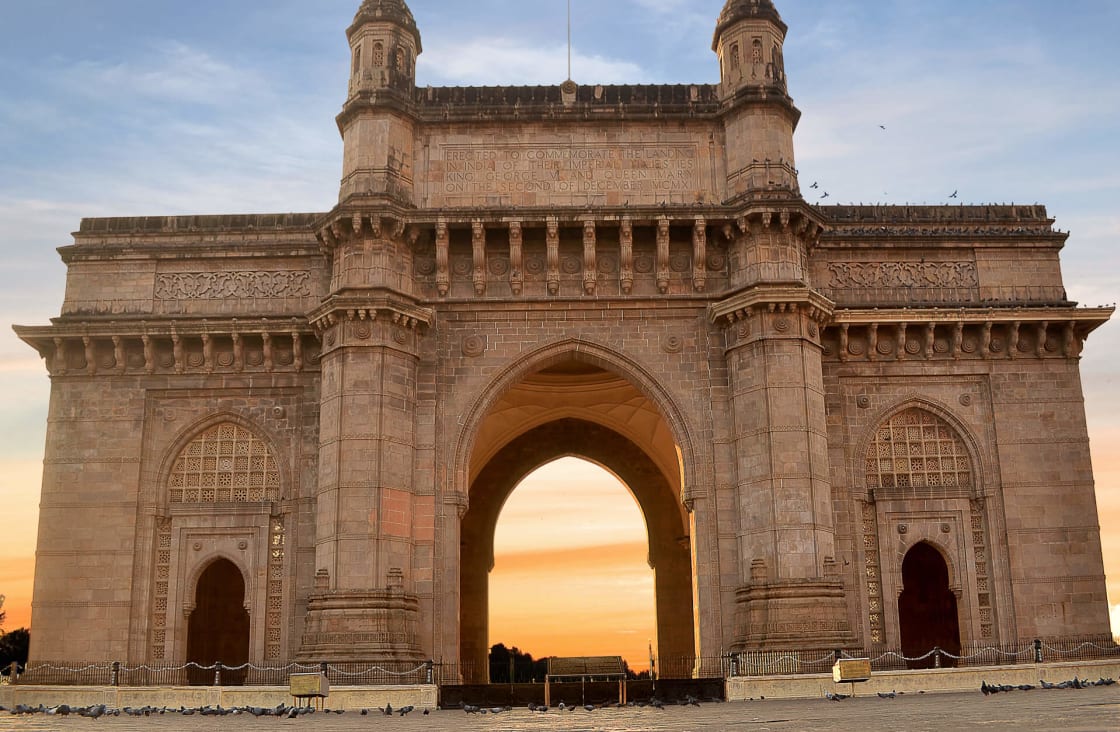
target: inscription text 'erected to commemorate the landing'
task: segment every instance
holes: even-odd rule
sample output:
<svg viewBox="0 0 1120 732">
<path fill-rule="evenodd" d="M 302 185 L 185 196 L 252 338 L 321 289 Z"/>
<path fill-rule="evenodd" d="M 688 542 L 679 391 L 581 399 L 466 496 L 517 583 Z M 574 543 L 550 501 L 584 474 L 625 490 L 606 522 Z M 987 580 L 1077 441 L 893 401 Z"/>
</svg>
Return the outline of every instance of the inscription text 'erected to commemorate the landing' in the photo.
<svg viewBox="0 0 1120 732">
<path fill-rule="evenodd" d="M 698 148 L 694 143 L 631 144 L 624 146 L 604 144 L 560 145 L 441 145 L 444 175 L 437 188 L 444 198 L 454 199 L 534 193 L 550 195 L 588 195 L 614 193 L 635 199 L 675 193 L 686 193 L 700 190 Z"/>
</svg>

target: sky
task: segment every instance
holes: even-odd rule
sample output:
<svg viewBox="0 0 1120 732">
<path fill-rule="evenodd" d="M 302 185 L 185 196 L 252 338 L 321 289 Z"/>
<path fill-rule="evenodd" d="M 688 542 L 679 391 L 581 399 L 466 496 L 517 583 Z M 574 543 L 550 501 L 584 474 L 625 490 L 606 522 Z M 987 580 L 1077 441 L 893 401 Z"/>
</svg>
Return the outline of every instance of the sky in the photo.
<svg viewBox="0 0 1120 732">
<path fill-rule="evenodd" d="M 46 324 L 61 306 L 65 271 L 56 253 L 85 216 L 206 214 L 329 210 L 336 202 L 342 147 L 334 121 L 346 91 L 349 55 L 344 35 L 360 0 L 0 0 L 0 326 L 0 507 L 0 594 L 6 594 L 7 629 L 27 625 L 49 383 L 42 362 L 6 326 Z M 1120 301 L 1120 140 L 1120 87 L 1113 76 L 1120 65 L 1120 4 L 1112 0 L 982 0 L 954 3 L 919 0 L 776 0 L 790 31 L 785 50 L 789 89 L 803 115 L 795 140 L 802 182 L 817 181 L 836 203 L 946 203 L 955 189 L 962 203 L 1042 202 L 1071 237 L 1061 259 L 1069 297 L 1092 306 Z M 568 73 L 564 0 L 410 0 L 426 48 L 418 63 L 419 85 L 557 84 Z M 573 78 L 579 83 L 710 83 L 718 81 L 718 62 L 709 47 L 722 0 L 572 0 Z M 1081 363 L 1114 625 L 1120 632 L 1120 325 L 1111 322 L 1091 336 Z M 584 544 L 567 548 L 569 562 L 605 554 Z M 526 566 L 528 545 L 508 548 L 508 567 Z M 564 487 L 536 496 L 534 505 L 564 500 Z M 540 657 L 549 651 L 512 638 L 504 640 Z M 644 562 L 626 576 L 638 582 Z M 630 498 L 604 483 L 603 493 Z"/>
</svg>

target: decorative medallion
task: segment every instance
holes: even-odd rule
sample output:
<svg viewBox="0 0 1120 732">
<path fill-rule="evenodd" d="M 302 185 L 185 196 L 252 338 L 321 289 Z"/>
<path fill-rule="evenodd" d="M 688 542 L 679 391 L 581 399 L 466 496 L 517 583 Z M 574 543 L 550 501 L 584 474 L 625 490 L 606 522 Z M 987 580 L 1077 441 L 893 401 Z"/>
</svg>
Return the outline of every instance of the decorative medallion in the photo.
<svg viewBox="0 0 1120 732">
<path fill-rule="evenodd" d="M 967 407 L 971 406 L 973 401 L 971 396 L 967 394 L 960 395 L 959 402 L 962 406 Z"/>
<path fill-rule="evenodd" d="M 100 362 L 100 366 L 105 369 L 113 368 L 117 366 L 114 355 L 109 354 L 102 357 Z"/>
<path fill-rule="evenodd" d="M 463 339 L 462 344 L 462 352 L 464 356 L 471 358 L 481 356 L 486 349 L 486 342 L 484 337 L 477 335 L 472 335 Z"/>
<path fill-rule="evenodd" d="M 866 409 L 870 408 L 871 404 L 871 400 L 870 395 L 862 394 L 857 396 L 856 401 L 857 406 L 861 409 Z"/>
<path fill-rule="evenodd" d="M 921 344 L 916 340 L 908 340 L 905 346 L 905 350 L 907 354 L 912 355 L 917 355 L 922 349 Z"/>
<path fill-rule="evenodd" d="M 294 363 L 294 354 L 289 350 L 281 350 L 276 355 L 276 362 L 283 366 L 288 366 Z"/>
<path fill-rule="evenodd" d="M 275 406 L 271 411 L 272 417 L 276 419 L 283 419 L 286 413 L 285 408 L 281 406 Z"/>
<path fill-rule="evenodd" d="M 976 352 L 978 345 L 977 340 L 972 337 L 964 339 L 961 345 L 961 350 L 965 353 L 971 354 Z"/>
<path fill-rule="evenodd" d="M 242 551 L 243 551 L 247 550 L 248 546 L 248 542 L 244 540 L 240 540 L 238 543 L 238 549 Z"/>
<path fill-rule="evenodd" d="M 774 322 L 774 329 L 779 332 L 783 333 L 788 331 L 790 328 L 790 323 L 788 318 L 782 317 L 778 317 Z"/>
<path fill-rule="evenodd" d="M 332 328 L 327 332 L 325 341 L 327 346 L 334 346 L 336 342 L 336 334 L 335 329 Z"/>
<path fill-rule="evenodd" d="M 893 351 L 893 346 L 891 342 L 884 340 L 878 342 L 876 349 L 879 354 L 884 355 L 890 355 Z"/>
<path fill-rule="evenodd" d="M 246 354 L 246 363 L 251 366 L 256 367 L 262 365 L 264 361 L 264 356 L 262 351 L 252 350 Z"/>
<path fill-rule="evenodd" d="M 669 336 L 662 340 L 662 348 L 666 353 L 673 354 L 680 353 L 683 349 L 683 339 L 678 336 Z"/>
<path fill-rule="evenodd" d="M 372 329 L 371 324 L 366 321 L 362 321 L 355 324 L 353 330 L 355 337 L 361 340 L 366 340 L 370 338 L 372 334 Z"/>
<path fill-rule="evenodd" d="M 1030 353 L 1036 350 L 1036 345 L 1035 340 L 1032 336 L 1023 334 L 1020 337 L 1017 347 L 1018 351 L 1022 353 Z"/>
<path fill-rule="evenodd" d="M 231 352 L 221 352 L 217 354 L 216 361 L 219 366 L 225 368 L 232 366 L 234 362 L 234 354 Z"/>
<path fill-rule="evenodd" d="M 941 533 L 947 534 L 951 532 L 951 528 L 950 524 L 946 523 L 942 523 L 939 528 Z"/>
<path fill-rule="evenodd" d="M 618 272 L 619 266 L 617 256 L 608 254 L 598 257 L 598 271 L 603 274 L 614 274 Z"/>
<path fill-rule="evenodd" d="M 809 322 L 808 330 L 810 337 L 815 338 L 818 336 L 818 327 L 815 322 Z"/>
<path fill-rule="evenodd" d="M 1046 342 L 1045 346 L 1045 350 L 1051 353 L 1055 353 L 1059 351 L 1061 347 L 1060 341 L 1056 338 L 1049 338 Z"/>
<path fill-rule="evenodd" d="M 164 368 L 172 368 L 175 363 L 174 357 L 172 353 L 166 351 L 161 353 L 158 356 L 159 365 Z"/>
<path fill-rule="evenodd" d="M 577 257 L 569 255 L 562 258 L 561 265 L 561 270 L 563 273 L 571 275 L 580 272 L 582 265 L 580 259 Z"/>
<path fill-rule="evenodd" d="M 193 545 L 193 550 L 197 552 L 202 550 L 202 544 L 203 543 L 195 541 Z"/>
<path fill-rule="evenodd" d="M 489 270 L 492 275 L 501 277 L 506 275 L 509 271 L 510 265 L 509 259 L 505 257 L 495 257 L 489 260 Z"/>
<path fill-rule="evenodd" d="M 899 534 L 904 535 L 908 533 L 908 524 L 902 523 L 897 526 L 897 530 Z"/>
<path fill-rule="evenodd" d="M 187 357 L 187 362 L 190 367 L 195 368 L 201 367 L 205 363 L 204 354 L 195 352 L 197 353 L 190 353 Z"/>
<path fill-rule="evenodd" d="M 544 259 L 537 255 L 526 257 L 524 267 L 527 274 L 532 275 L 539 275 L 544 272 L 545 266 Z"/>
<path fill-rule="evenodd" d="M 434 258 L 426 257 L 416 258 L 414 266 L 416 273 L 421 276 L 431 276 L 436 271 L 436 263 Z"/>
<path fill-rule="evenodd" d="M 738 338 L 743 339 L 748 338 L 751 334 L 751 326 L 749 322 L 741 322 L 738 327 Z"/>
<path fill-rule="evenodd" d="M 140 368 L 144 366 L 144 355 L 140 352 L 133 352 L 128 354 L 126 359 L 129 367 L 136 368 Z"/>
<path fill-rule="evenodd" d="M 941 338 L 935 340 L 934 345 L 934 351 L 939 354 L 945 354 L 949 352 L 950 345 L 948 340 Z"/>
<path fill-rule="evenodd" d="M 1002 339 L 994 338 L 990 342 L 990 351 L 994 353 L 1000 353 L 1004 351 L 1004 343 Z"/>
<path fill-rule="evenodd" d="M 672 271 L 680 273 L 686 272 L 690 269 L 691 263 L 691 256 L 682 253 L 674 255 L 670 258 L 670 267 Z"/>
<path fill-rule="evenodd" d="M 408 339 L 408 335 L 405 329 L 399 326 L 394 326 L 392 333 L 393 341 L 400 345 L 404 345 Z"/>
<path fill-rule="evenodd" d="M 652 272 L 654 268 L 654 260 L 653 256 L 647 253 L 641 253 L 634 256 L 634 270 L 638 273 L 647 274 Z"/>
<path fill-rule="evenodd" d="M 860 356 L 866 352 L 866 344 L 861 340 L 856 340 L 854 339 L 849 341 L 848 348 L 849 355 Z"/>
<path fill-rule="evenodd" d="M 726 268 L 727 264 L 727 260 L 725 256 L 717 253 L 713 253 L 708 255 L 706 263 L 708 271 L 715 272 L 723 272 Z"/>
<path fill-rule="evenodd" d="M 456 257 L 452 267 L 452 271 L 455 276 L 462 277 L 466 277 L 471 273 L 472 263 L 469 258 L 461 257 Z"/>
</svg>

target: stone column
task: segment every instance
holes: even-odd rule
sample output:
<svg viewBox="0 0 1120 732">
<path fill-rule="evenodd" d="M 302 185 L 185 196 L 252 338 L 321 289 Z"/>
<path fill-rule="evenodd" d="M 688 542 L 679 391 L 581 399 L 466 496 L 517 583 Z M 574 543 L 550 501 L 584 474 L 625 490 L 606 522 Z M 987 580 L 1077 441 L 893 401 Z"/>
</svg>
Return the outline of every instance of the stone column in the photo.
<svg viewBox="0 0 1120 732">
<path fill-rule="evenodd" d="M 738 546 L 741 585 L 736 589 L 737 627 L 734 648 L 833 648 L 852 642 L 842 581 L 837 573 L 827 438 L 821 348 L 821 328 L 831 317 L 833 304 L 809 288 L 802 278 L 807 220 L 795 213 L 765 214 L 742 226 L 748 236 L 738 246 L 738 277 L 751 283 L 711 309 L 714 318 L 725 326 L 725 344 L 732 413 L 731 436 L 735 454 L 735 480 L 739 523 Z"/>
<path fill-rule="evenodd" d="M 401 291 L 404 274 L 385 253 L 406 248 L 376 222 L 368 229 L 362 217 L 352 217 L 333 228 L 334 292 L 311 317 L 322 338 L 319 478 L 316 497 L 316 592 L 311 596 L 300 658 L 307 660 L 417 661 L 423 658 L 419 636 L 419 601 L 416 594 L 415 555 L 422 545 L 430 562 L 434 540 L 434 498 L 419 494 L 414 485 L 415 420 L 420 331 L 430 320 L 430 313 L 413 305 Z"/>
</svg>

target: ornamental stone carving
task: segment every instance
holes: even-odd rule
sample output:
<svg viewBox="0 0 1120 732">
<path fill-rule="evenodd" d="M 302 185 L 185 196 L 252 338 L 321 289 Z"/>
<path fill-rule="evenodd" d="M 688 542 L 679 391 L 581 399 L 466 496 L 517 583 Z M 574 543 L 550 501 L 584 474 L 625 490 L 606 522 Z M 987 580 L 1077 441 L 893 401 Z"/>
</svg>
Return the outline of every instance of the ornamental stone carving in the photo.
<svg viewBox="0 0 1120 732">
<path fill-rule="evenodd" d="M 831 277 L 828 287 L 835 289 L 870 288 L 976 288 L 979 283 L 976 265 L 971 262 L 835 262 L 828 265 Z"/>
<path fill-rule="evenodd" d="M 161 274 L 156 277 L 155 298 L 161 300 L 257 299 L 304 298 L 312 296 L 310 271 L 295 271 L 255 272 L 243 271 L 239 272 L 202 272 Z"/>
</svg>

